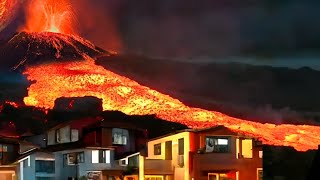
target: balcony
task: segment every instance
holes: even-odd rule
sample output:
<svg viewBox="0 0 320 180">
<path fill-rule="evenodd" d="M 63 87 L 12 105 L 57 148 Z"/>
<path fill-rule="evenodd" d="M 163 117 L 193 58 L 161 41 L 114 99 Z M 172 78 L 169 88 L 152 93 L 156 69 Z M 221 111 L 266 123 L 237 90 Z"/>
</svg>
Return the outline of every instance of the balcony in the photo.
<svg viewBox="0 0 320 180">
<path fill-rule="evenodd" d="M 145 162 L 145 173 L 148 174 L 173 174 L 173 171 L 172 160 L 168 160 L 150 159 L 146 159 Z"/>
<path fill-rule="evenodd" d="M 205 167 L 220 166 L 218 167 L 224 169 L 227 168 L 236 168 L 239 161 L 238 161 L 233 153 L 205 153 L 201 154 L 195 154 L 193 155 L 195 168 L 196 167 Z"/>
</svg>

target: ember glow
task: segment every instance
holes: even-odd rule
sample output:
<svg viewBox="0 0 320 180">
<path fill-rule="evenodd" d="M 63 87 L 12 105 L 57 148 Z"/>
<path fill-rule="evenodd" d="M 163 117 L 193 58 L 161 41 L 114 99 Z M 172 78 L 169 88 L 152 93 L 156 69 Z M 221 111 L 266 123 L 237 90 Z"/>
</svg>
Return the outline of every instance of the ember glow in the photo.
<svg viewBox="0 0 320 180">
<path fill-rule="evenodd" d="M 25 26 L 21 28 L 21 31 L 32 32 L 56 32 L 68 34 L 74 34 L 74 18 L 72 8 L 69 0 L 31 0 L 26 8 L 26 22 Z"/>
<path fill-rule="evenodd" d="M 29 80 L 36 80 L 36 83 L 32 84 L 28 90 L 28 97 L 24 97 L 25 104 L 45 108 L 53 108 L 55 100 L 60 97 L 73 97 L 94 96 L 103 100 L 103 110 L 118 110 L 130 115 L 136 115 L 155 114 L 160 118 L 171 121 L 178 122 L 185 124 L 192 128 L 200 128 L 211 127 L 217 125 L 223 125 L 231 129 L 241 133 L 259 138 L 263 143 L 272 145 L 291 146 L 300 151 L 305 151 L 309 149 L 316 149 L 320 143 L 320 127 L 305 125 L 285 125 L 263 124 L 230 117 L 219 112 L 205 110 L 197 108 L 188 107 L 178 100 L 141 85 L 134 81 L 107 70 L 102 67 L 95 64 L 94 60 L 89 58 L 85 61 L 69 62 L 64 62 L 40 65 L 27 68 L 23 74 L 27 75 Z"/>
</svg>

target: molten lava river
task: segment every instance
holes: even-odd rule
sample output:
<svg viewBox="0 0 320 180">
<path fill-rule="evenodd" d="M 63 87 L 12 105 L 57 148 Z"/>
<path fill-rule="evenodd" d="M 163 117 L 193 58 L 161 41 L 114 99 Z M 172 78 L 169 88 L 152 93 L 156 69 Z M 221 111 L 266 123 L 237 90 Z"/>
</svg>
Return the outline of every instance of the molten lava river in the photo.
<svg viewBox="0 0 320 180">
<path fill-rule="evenodd" d="M 318 144 L 320 144 L 320 127 L 307 125 L 284 125 L 265 124 L 234 118 L 218 112 L 188 107 L 178 100 L 141 85 L 134 81 L 109 71 L 102 67 L 95 64 L 94 60 L 89 58 L 84 61 L 54 63 L 28 67 L 23 73 L 28 76 L 28 80 L 36 80 L 36 83 L 32 84 L 28 90 L 28 97 L 25 97 L 24 102 L 28 105 L 47 108 L 53 108 L 55 100 L 60 97 L 73 97 L 94 96 L 103 100 L 103 110 L 118 110 L 130 115 L 136 115 L 155 114 L 160 118 L 171 121 L 182 123 L 187 125 L 191 128 L 200 128 L 211 127 L 217 125 L 223 125 L 231 129 L 240 133 L 258 138 L 265 144 L 287 146 L 291 146 L 300 151 L 305 151 L 309 149 L 317 149 Z"/>
</svg>

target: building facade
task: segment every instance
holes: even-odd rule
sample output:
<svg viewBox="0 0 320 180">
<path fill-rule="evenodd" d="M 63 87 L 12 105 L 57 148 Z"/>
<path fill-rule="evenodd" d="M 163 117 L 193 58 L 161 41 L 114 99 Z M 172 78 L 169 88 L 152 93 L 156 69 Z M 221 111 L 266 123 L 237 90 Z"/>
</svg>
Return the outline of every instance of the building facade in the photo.
<svg viewBox="0 0 320 180">
<path fill-rule="evenodd" d="M 262 147 L 261 143 L 253 138 L 236 133 L 223 126 L 218 126 L 213 128 L 198 130 L 187 130 L 148 141 L 148 156 L 145 160 L 144 174 L 145 178 L 152 180 L 169 180 L 173 179 L 178 180 L 182 179 L 189 180 L 262 180 Z"/>
</svg>

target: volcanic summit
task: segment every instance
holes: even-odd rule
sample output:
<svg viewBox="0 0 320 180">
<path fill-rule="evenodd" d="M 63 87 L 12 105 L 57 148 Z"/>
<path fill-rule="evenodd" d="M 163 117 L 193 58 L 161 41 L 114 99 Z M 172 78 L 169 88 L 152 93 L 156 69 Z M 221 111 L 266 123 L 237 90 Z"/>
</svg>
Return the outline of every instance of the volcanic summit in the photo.
<svg viewBox="0 0 320 180">
<path fill-rule="evenodd" d="M 46 62 L 56 61 L 58 62 L 74 60 L 83 60 L 85 56 L 96 57 L 98 56 L 110 54 L 106 51 L 94 45 L 90 42 L 78 36 L 58 33 L 48 32 L 20 32 L 15 35 L 0 47 L 0 51 L 1 59 L 3 59 L 1 66 L 3 68 L 10 68 L 13 70 L 19 69 L 26 65 L 33 65 Z"/>
</svg>

